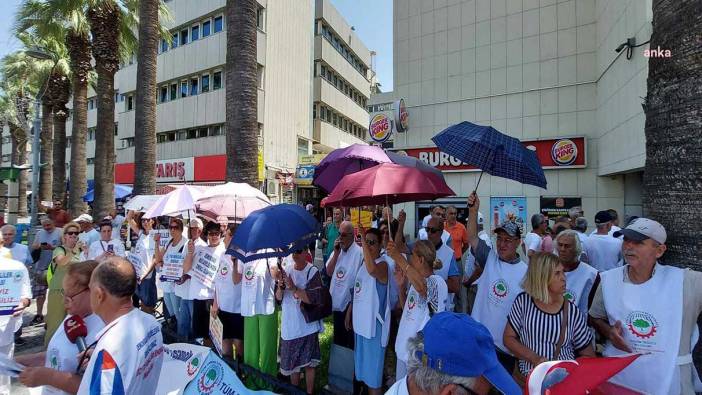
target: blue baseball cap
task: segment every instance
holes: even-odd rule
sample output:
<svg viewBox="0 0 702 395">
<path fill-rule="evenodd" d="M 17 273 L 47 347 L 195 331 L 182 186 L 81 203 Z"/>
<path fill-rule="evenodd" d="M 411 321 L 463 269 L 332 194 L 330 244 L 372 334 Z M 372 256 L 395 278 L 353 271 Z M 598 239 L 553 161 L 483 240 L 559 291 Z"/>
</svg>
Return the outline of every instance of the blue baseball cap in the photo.
<svg viewBox="0 0 702 395">
<path fill-rule="evenodd" d="M 424 346 L 423 351 L 416 351 L 415 356 L 422 361 L 423 365 L 437 371 L 448 375 L 464 377 L 476 377 L 483 376 L 501 393 L 509 395 L 520 395 L 522 391 L 512 377 L 498 361 L 492 336 L 487 328 L 466 314 L 462 314 L 450 312 L 441 312 L 433 316 L 423 328 Z"/>
</svg>

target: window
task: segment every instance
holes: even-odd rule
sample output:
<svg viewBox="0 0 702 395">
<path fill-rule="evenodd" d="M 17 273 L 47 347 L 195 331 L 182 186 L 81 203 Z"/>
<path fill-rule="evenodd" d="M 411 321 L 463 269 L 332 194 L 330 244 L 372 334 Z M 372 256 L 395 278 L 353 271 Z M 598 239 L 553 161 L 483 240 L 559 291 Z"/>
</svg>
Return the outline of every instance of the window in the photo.
<svg viewBox="0 0 702 395">
<path fill-rule="evenodd" d="M 191 27 L 191 42 L 199 39 L 200 28 L 199 25 L 195 25 Z"/>
<path fill-rule="evenodd" d="M 180 45 L 186 45 L 188 42 L 188 31 L 187 29 L 180 31 Z"/>
<path fill-rule="evenodd" d="M 326 107 L 322 106 L 320 106 L 320 117 L 322 120 L 326 120 Z"/>
<path fill-rule="evenodd" d="M 313 105 L 313 119 L 316 119 L 317 117 L 317 105 Z"/>
<path fill-rule="evenodd" d="M 202 23 L 202 37 L 208 37 L 211 33 L 211 21 L 208 19 Z"/>
<path fill-rule="evenodd" d="M 223 18 L 222 16 L 218 16 L 214 18 L 214 33 L 221 32 L 223 29 Z"/>
<path fill-rule="evenodd" d="M 94 157 L 90 158 L 87 158 L 86 160 L 86 164 L 90 165 L 94 165 L 95 159 Z"/>
<path fill-rule="evenodd" d="M 160 102 L 162 103 L 167 101 L 168 99 L 168 88 L 167 86 L 164 86 L 160 87 Z"/>
<path fill-rule="evenodd" d="M 338 118 L 336 113 L 332 113 L 332 117 L 334 126 L 338 126 Z"/>
<path fill-rule="evenodd" d="M 298 157 L 303 156 L 308 154 L 308 141 L 302 138 L 298 137 L 297 142 Z"/>
<path fill-rule="evenodd" d="M 170 100 L 175 100 L 177 97 L 178 88 L 177 83 L 172 83 L 170 86 Z"/>
<path fill-rule="evenodd" d="M 187 135 L 187 131 L 185 130 L 181 130 L 177 132 L 178 136 L 177 139 L 180 140 L 185 140 Z"/>
<path fill-rule="evenodd" d="M 191 129 L 187 131 L 187 139 L 193 139 L 197 137 L 197 129 Z"/>
<path fill-rule="evenodd" d="M 193 96 L 198 94 L 198 89 L 199 81 L 197 77 L 193 78 L 191 78 L 190 83 L 190 95 Z"/>
<path fill-rule="evenodd" d="M 176 132 L 170 132 L 168 133 L 167 134 L 167 140 L 170 141 L 176 141 L 177 136 Z"/>
<path fill-rule="evenodd" d="M 261 7 L 260 6 L 257 10 L 257 28 L 261 30 L 265 31 L 265 9 Z"/>
<path fill-rule="evenodd" d="M 167 40 L 163 39 L 161 39 L 161 53 L 168 51 L 168 44 Z"/>
<path fill-rule="evenodd" d="M 210 127 L 210 135 L 213 136 L 218 136 L 223 134 L 222 131 L 222 126 L 220 125 L 215 125 Z"/>
<path fill-rule="evenodd" d="M 183 98 L 188 96 L 188 82 L 186 81 L 181 81 L 181 90 L 180 88 L 181 93 L 181 97 Z"/>
<path fill-rule="evenodd" d="M 118 123 L 115 123 L 114 128 L 114 136 L 118 136 Z"/>
<path fill-rule="evenodd" d="M 176 33 L 173 33 L 172 37 L 171 48 L 172 49 L 176 48 L 178 47 L 179 39 L 179 35 L 176 31 Z"/>
<path fill-rule="evenodd" d="M 210 78 L 209 74 L 206 74 L 201 76 L 201 91 L 202 93 L 209 92 L 210 88 L 209 83 L 210 85 Z"/>
<path fill-rule="evenodd" d="M 208 131 L 208 129 L 206 128 L 200 128 L 198 131 L 198 138 L 200 138 L 207 137 Z"/>
<path fill-rule="evenodd" d="M 222 86 L 222 72 L 220 71 L 218 71 L 213 74 L 213 90 L 216 90 L 221 88 Z"/>
<path fill-rule="evenodd" d="M 127 111 L 129 111 L 133 110 L 133 95 L 128 95 L 127 100 Z"/>
<path fill-rule="evenodd" d="M 95 128 L 89 128 L 88 130 L 87 137 L 87 141 L 90 141 L 95 140 Z"/>
<path fill-rule="evenodd" d="M 264 74 L 264 67 L 260 65 L 257 65 L 257 80 L 259 90 L 264 88 L 263 82 Z"/>
<path fill-rule="evenodd" d="M 320 69 L 321 69 L 320 75 L 325 78 L 326 78 L 326 73 L 327 71 L 326 66 L 322 65 Z"/>
</svg>

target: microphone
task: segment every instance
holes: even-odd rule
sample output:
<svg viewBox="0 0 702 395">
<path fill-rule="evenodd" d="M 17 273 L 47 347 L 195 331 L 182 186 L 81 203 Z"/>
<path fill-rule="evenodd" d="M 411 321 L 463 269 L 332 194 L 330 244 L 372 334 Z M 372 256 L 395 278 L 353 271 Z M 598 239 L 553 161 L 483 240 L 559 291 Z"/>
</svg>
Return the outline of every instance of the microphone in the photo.
<svg viewBox="0 0 702 395">
<path fill-rule="evenodd" d="M 64 330 L 70 342 L 77 345 L 79 352 L 85 351 L 87 347 L 85 341 L 85 337 L 87 337 L 87 327 L 83 319 L 78 315 L 73 315 L 64 321 Z"/>
</svg>

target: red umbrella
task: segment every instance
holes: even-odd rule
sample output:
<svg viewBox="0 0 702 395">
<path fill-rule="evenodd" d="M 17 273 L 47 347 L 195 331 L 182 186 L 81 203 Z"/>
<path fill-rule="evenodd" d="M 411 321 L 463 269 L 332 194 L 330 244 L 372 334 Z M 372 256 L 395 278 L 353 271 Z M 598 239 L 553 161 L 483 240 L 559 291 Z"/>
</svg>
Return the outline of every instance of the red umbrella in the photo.
<svg viewBox="0 0 702 395">
<path fill-rule="evenodd" d="M 436 174 L 392 163 L 382 163 L 372 167 L 343 177 L 336 186 L 328 197 L 322 200 L 322 206 L 336 206 L 355 207 L 369 205 L 393 204 L 397 203 L 421 200 L 430 200 L 455 195 L 454 191 Z"/>
</svg>

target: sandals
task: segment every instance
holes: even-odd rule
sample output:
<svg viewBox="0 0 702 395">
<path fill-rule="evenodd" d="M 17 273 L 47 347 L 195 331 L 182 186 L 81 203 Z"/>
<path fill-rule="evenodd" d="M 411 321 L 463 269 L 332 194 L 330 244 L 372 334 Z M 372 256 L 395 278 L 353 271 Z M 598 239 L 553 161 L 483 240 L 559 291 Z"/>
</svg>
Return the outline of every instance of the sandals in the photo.
<svg viewBox="0 0 702 395">
<path fill-rule="evenodd" d="M 38 325 L 44 323 L 44 316 L 42 315 L 36 315 L 30 323 L 30 325 Z"/>
</svg>

